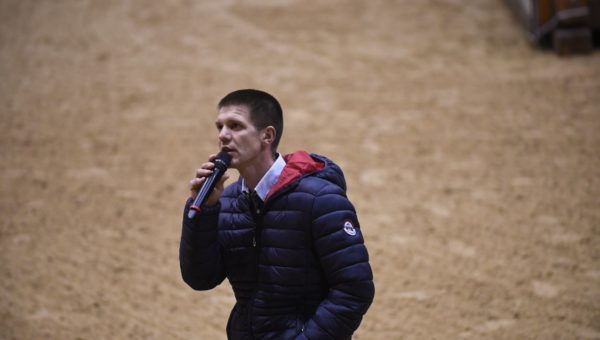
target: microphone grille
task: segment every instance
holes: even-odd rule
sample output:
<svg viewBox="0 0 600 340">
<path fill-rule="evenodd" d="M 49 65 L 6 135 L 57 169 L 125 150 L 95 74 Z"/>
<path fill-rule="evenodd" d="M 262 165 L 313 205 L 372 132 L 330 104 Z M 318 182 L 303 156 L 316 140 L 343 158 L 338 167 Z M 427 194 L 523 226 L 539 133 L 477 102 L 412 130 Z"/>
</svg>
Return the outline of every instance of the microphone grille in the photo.
<svg viewBox="0 0 600 340">
<path fill-rule="evenodd" d="M 218 153 L 215 160 L 215 165 L 222 164 L 226 169 L 230 164 L 231 160 L 231 156 L 226 152 L 224 151 L 222 151 Z"/>
</svg>

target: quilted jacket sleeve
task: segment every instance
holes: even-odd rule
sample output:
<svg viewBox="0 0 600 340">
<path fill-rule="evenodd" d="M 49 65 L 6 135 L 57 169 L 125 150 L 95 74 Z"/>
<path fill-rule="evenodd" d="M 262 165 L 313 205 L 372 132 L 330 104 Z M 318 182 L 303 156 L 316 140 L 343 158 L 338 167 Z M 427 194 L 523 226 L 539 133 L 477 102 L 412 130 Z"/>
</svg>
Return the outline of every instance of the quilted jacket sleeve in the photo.
<svg viewBox="0 0 600 340">
<path fill-rule="evenodd" d="M 187 215 L 190 206 L 193 201 L 190 197 L 186 203 L 183 216 L 182 229 L 179 252 L 180 266 L 183 280 L 192 288 L 196 290 L 206 290 L 211 289 L 218 285 L 224 280 L 225 276 L 220 247 L 219 245 L 217 229 L 220 206 L 206 208 L 192 219 L 188 219 Z"/>
<path fill-rule="evenodd" d="M 312 235 L 315 249 L 325 275 L 329 288 L 328 294 L 318 307 L 314 315 L 306 322 L 304 331 L 300 334 L 298 338 L 319 339 L 348 339 L 358 327 L 363 317 L 373 300 L 374 294 L 373 274 L 369 263 L 369 259 L 354 208 L 340 187 L 330 185 L 321 190 L 315 199 L 313 207 Z"/>
</svg>

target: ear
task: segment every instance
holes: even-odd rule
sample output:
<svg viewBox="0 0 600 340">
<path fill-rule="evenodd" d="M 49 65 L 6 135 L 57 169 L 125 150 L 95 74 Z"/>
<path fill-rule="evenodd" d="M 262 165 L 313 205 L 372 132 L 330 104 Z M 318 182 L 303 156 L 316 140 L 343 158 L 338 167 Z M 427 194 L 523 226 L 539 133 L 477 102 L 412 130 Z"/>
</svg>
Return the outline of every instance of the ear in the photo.
<svg viewBox="0 0 600 340">
<path fill-rule="evenodd" d="M 261 141 L 264 143 L 269 145 L 273 143 L 275 139 L 276 133 L 276 129 L 272 126 L 266 126 L 268 127 L 264 128 L 261 134 Z"/>
</svg>

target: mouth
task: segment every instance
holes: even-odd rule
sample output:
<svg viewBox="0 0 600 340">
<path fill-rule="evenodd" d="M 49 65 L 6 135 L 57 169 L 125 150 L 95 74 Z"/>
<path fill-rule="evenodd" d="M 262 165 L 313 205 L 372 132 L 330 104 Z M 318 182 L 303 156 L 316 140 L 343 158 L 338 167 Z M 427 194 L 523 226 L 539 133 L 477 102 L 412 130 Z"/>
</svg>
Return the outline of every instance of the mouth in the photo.
<svg viewBox="0 0 600 340">
<path fill-rule="evenodd" d="M 221 150 L 222 151 L 226 152 L 230 154 L 235 151 L 231 148 L 227 147 L 222 147 Z"/>
</svg>

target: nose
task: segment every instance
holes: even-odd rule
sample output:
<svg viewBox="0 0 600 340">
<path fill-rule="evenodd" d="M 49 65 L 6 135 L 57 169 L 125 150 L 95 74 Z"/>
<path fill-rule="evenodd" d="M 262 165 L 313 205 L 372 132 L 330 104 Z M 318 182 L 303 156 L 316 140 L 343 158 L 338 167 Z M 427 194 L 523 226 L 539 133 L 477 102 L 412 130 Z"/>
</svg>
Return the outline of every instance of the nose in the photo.
<svg viewBox="0 0 600 340">
<path fill-rule="evenodd" d="M 230 132 L 227 127 L 224 127 L 219 131 L 219 135 L 218 136 L 219 140 L 222 144 L 226 144 L 230 139 L 231 137 Z"/>
</svg>

